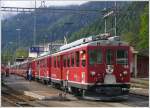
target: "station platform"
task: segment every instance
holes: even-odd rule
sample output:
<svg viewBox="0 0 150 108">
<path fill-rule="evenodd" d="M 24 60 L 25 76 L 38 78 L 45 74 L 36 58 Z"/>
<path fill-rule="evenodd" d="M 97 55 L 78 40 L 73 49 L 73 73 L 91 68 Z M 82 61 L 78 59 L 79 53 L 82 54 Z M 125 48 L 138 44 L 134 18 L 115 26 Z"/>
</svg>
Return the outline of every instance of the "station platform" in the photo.
<svg viewBox="0 0 150 108">
<path fill-rule="evenodd" d="M 149 96 L 149 89 L 139 88 L 130 88 L 130 93 L 135 94 L 146 96 Z"/>
<path fill-rule="evenodd" d="M 12 89 L 20 93 L 24 93 L 22 94 L 32 97 L 36 99 L 43 100 L 47 100 L 48 98 L 48 100 L 52 99 L 53 100 L 58 99 L 56 100 L 61 99 L 66 99 L 71 100 L 69 99 L 73 100 L 76 100 L 76 98 L 71 95 L 67 94 L 66 98 L 65 96 L 64 98 L 63 95 L 60 95 L 64 93 L 63 91 L 56 89 L 48 85 L 45 85 L 39 82 L 33 81 L 29 81 L 22 77 L 14 75 L 10 75 L 9 77 L 5 77 L 4 80 L 4 84 L 11 89 Z"/>
<path fill-rule="evenodd" d="M 61 94 L 65 93 L 64 92 L 60 90 L 54 88 L 49 85 L 45 85 L 41 83 L 34 81 L 29 81 L 22 77 L 14 75 L 10 75 L 9 77 L 5 77 L 4 80 L 4 84 L 11 89 L 12 89 L 19 92 L 24 94 L 25 95 L 41 100 L 51 99 L 53 100 L 62 98 L 63 95 L 59 95 Z M 135 88 L 131 88 L 130 91 L 131 93 L 147 96 L 149 96 L 149 89 Z M 77 100 L 77 98 L 75 96 L 68 94 L 67 95 L 65 98 L 65 99 L 72 100 Z"/>
<path fill-rule="evenodd" d="M 131 86 L 130 93 L 142 95 L 147 96 L 149 96 L 149 78 L 131 78 Z"/>
</svg>

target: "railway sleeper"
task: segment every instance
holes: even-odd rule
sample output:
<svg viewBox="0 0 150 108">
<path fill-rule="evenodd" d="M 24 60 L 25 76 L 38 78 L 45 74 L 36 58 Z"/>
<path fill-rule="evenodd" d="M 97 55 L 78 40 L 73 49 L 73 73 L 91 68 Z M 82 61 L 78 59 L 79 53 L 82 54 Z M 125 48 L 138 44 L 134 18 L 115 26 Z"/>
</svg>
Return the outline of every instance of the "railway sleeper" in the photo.
<svg viewBox="0 0 150 108">
<path fill-rule="evenodd" d="M 15 103 L 17 105 L 15 106 L 24 107 L 29 107 L 33 106 L 28 103 L 24 101 L 20 101 Z"/>
</svg>

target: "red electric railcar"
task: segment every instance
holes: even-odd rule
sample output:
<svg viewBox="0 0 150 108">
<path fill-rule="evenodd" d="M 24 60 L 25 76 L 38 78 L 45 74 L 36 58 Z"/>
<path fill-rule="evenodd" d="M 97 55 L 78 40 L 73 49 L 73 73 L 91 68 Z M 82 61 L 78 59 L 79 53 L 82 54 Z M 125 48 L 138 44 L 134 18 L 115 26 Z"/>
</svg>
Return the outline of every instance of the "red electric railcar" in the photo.
<svg viewBox="0 0 150 108">
<path fill-rule="evenodd" d="M 72 43 L 62 46 L 58 52 L 51 55 L 52 59 L 51 75 L 51 79 L 52 83 L 61 86 L 66 87 L 70 92 L 74 92 L 81 93 L 84 95 L 88 94 L 89 95 L 93 96 L 93 92 L 96 96 L 101 97 L 118 97 L 122 96 L 127 97 L 128 93 L 129 93 L 130 81 L 130 69 L 131 53 L 129 45 L 121 41 L 119 41 L 117 36 L 113 37 L 101 39 L 97 39 L 92 37 L 81 39 Z"/>
</svg>

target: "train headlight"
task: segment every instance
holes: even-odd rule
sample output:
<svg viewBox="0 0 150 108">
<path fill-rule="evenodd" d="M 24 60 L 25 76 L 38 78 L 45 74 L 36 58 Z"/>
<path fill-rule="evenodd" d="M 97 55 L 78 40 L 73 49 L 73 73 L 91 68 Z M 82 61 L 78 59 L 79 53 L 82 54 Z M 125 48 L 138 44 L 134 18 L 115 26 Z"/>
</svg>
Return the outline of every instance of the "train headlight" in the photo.
<svg viewBox="0 0 150 108">
<path fill-rule="evenodd" d="M 95 76 L 96 72 L 95 71 L 91 71 L 90 73 L 92 77 Z"/>
<path fill-rule="evenodd" d="M 123 74 L 126 75 L 128 74 L 127 71 L 124 71 Z"/>
<path fill-rule="evenodd" d="M 114 69 L 113 65 L 107 65 L 106 73 L 108 74 L 112 74 L 114 70 Z"/>
<path fill-rule="evenodd" d="M 120 77 L 122 77 L 122 74 L 120 74 Z"/>
<path fill-rule="evenodd" d="M 126 88 L 122 88 L 122 91 L 128 91 L 130 89 Z"/>
</svg>

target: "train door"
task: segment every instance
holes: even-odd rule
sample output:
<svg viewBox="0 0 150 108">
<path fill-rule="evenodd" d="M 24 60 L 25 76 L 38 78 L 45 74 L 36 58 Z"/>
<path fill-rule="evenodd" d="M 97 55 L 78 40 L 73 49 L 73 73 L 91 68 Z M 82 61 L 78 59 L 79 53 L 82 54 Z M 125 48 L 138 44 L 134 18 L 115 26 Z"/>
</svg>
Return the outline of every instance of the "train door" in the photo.
<svg viewBox="0 0 150 108">
<path fill-rule="evenodd" d="M 63 81 L 63 86 L 65 87 L 66 86 L 66 82 L 65 82 L 67 79 L 66 70 L 67 72 L 66 66 L 67 68 L 67 56 L 65 55 L 60 56 L 62 57 L 62 73 L 61 73 Z"/>
<path fill-rule="evenodd" d="M 60 73 L 61 77 L 60 75 L 61 80 L 63 80 L 63 67 L 62 62 L 63 64 L 62 59 L 63 61 L 63 57 L 64 56 L 60 55 Z"/>
<path fill-rule="evenodd" d="M 52 64 L 51 61 L 51 57 L 49 56 L 47 60 L 47 64 L 48 72 L 47 74 L 49 79 L 51 78 L 51 68 Z"/>
<path fill-rule="evenodd" d="M 37 61 L 37 78 L 40 79 L 40 61 Z"/>
<path fill-rule="evenodd" d="M 35 77 L 35 73 L 36 69 L 35 71 L 36 66 L 35 68 L 36 64 L 35 66 L 35 61 L 31 61 L 32 73 L 34 79 Z M 27 67 L 28 69 L 28 66 Z"/>
<path fill-rule="evenodd" d="M 46 58 L 44 59 L 43 60 L 43 68 L 44 80 L 48 79 L 47 78 L 47 58 Z"/>
<path fill-rule="evenodd" d="M 107 48 L 105 54 L 106 52 L 105 57 L 105 62 L 106 60 L 105 69 L 106 74 L 104 78 L 104 83 L 107 84 L 115 84 L 116 82 L 116 76 L 113 74 L 115 66 L 115 49 L 113 48 Z"/>
<path fill-rule="evenodd" d="M 113 49 L 107 49 L 106 52 L 106 65 L 114 65 L 114 59 L 115 61 L 114 57 L 114 53 Z"/>
<path fill-rule="evenodd" d="M 58 55 L 57 58 L 57 74 L 59 79 L 62 80 L 62 73 L 61 60 L 61 55 Z"/>
<path fill-rule="evenodd" d="M 85 76 L 86 72 L 86 69 L 87 65 L 86 67 L 87 63 L 86 60 L 87 62 L 87 54 L 85 53 L 87 53 L 85 49 L 82 49 L 80 52 L 80 60 L 81 74 L 81 83 L 85 83 L 86 81 L 86 74 Z"/>
</svg>

